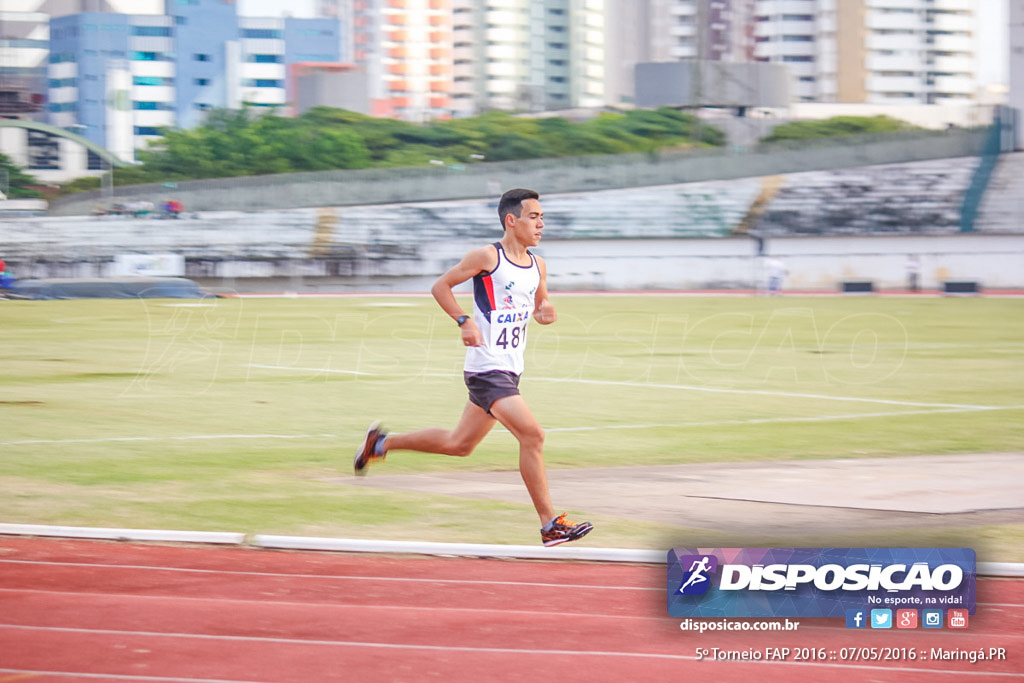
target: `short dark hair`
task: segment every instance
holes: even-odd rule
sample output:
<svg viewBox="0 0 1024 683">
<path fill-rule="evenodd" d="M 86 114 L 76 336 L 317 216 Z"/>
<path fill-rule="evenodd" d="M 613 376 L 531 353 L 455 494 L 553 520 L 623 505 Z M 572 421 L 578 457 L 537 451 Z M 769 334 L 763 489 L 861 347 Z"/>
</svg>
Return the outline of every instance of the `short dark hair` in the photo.
<svg viewBox="0 0 1024 683">
<path fill-rule="evenodd" d="M 498 205 L 498 214 L 503 230 L 505 227 L 505 219 L 508 214 L 512 214 L 518 218 L 521 214 L 523 201 L 529 199 L 539 199 L 539 194 L 535 191 L 522 188 L 517 188 L 506 191 L 502 196 Z"/>
</svg>

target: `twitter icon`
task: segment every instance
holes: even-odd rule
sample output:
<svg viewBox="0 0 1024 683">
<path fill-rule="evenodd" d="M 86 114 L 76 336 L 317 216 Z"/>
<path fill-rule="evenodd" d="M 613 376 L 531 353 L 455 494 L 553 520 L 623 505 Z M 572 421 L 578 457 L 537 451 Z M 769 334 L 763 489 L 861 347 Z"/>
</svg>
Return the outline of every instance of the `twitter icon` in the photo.
<svg viewBox="0 0 1024 683">
<path fill-rule="evenodd" d="M 892 610 L 888 609 L 872 609 L 870 614 L 871 618 L 871 627 L 877 629 L 892 629 Z"/>
</svg>

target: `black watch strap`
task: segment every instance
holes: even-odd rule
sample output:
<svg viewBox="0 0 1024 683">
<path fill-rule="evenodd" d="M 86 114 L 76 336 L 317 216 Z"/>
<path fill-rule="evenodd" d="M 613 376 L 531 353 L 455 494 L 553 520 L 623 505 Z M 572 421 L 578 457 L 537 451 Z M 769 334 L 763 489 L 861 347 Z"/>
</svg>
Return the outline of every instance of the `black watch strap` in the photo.
<svg viewBox="0 0 1024 683">
<path fill-rule="evenodd" d="M 469 321 L 469 316 L 467 315 L 460 315 L 456 320 L 457 324 L 461 327 L 468 319 Z"/>
</svg>

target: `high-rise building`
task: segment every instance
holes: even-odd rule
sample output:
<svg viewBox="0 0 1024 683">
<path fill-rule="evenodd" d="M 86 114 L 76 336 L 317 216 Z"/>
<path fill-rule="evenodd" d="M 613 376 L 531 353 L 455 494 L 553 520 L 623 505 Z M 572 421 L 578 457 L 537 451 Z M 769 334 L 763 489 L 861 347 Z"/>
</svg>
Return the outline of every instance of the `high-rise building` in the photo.
<svg viewBox="0 0 1024 683">
<path fill-rule="evenodd" d="M 757 59 L 786 64 L 792 69 L 795 99 L 806 101 L 885 104 L 953 104 L 970 102 L 975 96 L 977 80 L 974 3 L 978 0 L 758 0 L 756 10 Z"/>
<path fill-rule="evenodd" d="M 1016 146 L 1017 150 L 1024 150 L 1024 0 L 1010 0 L 1009 15 L 1009 106 L 1014 107 L 1017 111 L 1018 120 Z"/>
<path fill-rule="evenodd" d="M 634 65 L 643 62 L 666 62 L 696 59 L 731 62 L 763 61 L 785 65 L 791 76 L 790 91 L 795 101 L 842 102 L 884 104 L 966 103 L 974 98 L 977 85 L 975 6 L 984 0 L 607 0 L 608 23 L 617 27 L 609 39 L 608 60 L 609 103 L 631 102 Z"/>
<path fill-rule="evenodd" d="M 396 116 L 407 120 L 420 121 L 451 116 L 451 98 L 453 86 L 452 65 L 452 0 L 352 0 L 353 62 L 365 69 L 373 113 L 382 116 Z"/>
<path fill-rule="evenodd" d="M 338 20 L 238 17 L 234 3 L 223 0 L 182 0 L 167 4 L 171 14 L 144 15 L 88 12 L 55 18 L 51 21 L 49 63 L 48 122 L 74 131 L 107 148 L 126 161 L 134 160 L 135 152 L 160 135 L 162 126 L 189 128 L 201 124 L 210 108 L 281 107 L 287 100 L 287 66 L 300 62 L 337 62 L 339 54 L 339 24 Z"/>
<path fill-rule="evenodd" d="M 605 102 L 605 0 L 453 0 L 454 107 L 458 115 L 496 109 L 519 111 L 539 111 L 602 106 Z"/>
<path fill-rule="evenodd" d="M 608 102 L 614 105 L 632 103 L 635 89 L 635 67 L 637 63 L 683 61 L 696 59 L 729 62 L 754 62 L 754 6 L 758 0 L 606 0 L 607 24 L 616 28 L 607 35 L 607 82 Z"/>
<path fill-rule="evenodd" d="M 50 50 L 49 41 L 49 22 L 51 18 L 86 12 L 131 12 L 135 14 L 163 14 L 164 0 L 1 0 L 0 5 L 0 90 L 7 94 L 3 99 L 40 103 L 44 100 L 47 87 L 47 64 Z M 31 112 L 25 112 L 25 117 L 41 120 L 45 115 L 40 105 Z"/>
</svg>

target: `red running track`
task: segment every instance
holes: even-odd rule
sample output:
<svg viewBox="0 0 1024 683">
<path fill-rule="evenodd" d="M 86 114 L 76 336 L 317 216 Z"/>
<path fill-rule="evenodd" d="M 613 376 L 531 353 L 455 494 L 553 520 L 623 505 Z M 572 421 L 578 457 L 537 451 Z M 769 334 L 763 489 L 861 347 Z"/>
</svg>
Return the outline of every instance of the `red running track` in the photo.
<svg viewBox="0 0 1024 683">
<path fill-rule="evenodd" d="M 797 631 L 684 633 L 665 610 L 665 566 L 438 558 L 418 558 L 0 537 L 0 683 L 30 682 L 163 681 L 318 683 L 322 681 L 586 681 L 697 680 L 769 683 L 786 681 L 973 682 L 1024 680 L 1024 581 L 979 580 L 979 608 L 966 631 L 851 631 L 839 620 L 804 620 Z M 697 661 L 698 648 L 765 654 L 766 648 L 791 648 L 786 661 Z M 912 661 L 857 661 L 841 655 L 843 648 L 908 648 L 923 655 Z M 962 652 L 1005 648 L 1005 661 L 933 661 L 932 648 Z M 795 661 L 797 648 L 825 649 L 824 661 Z"/>
</svg>

